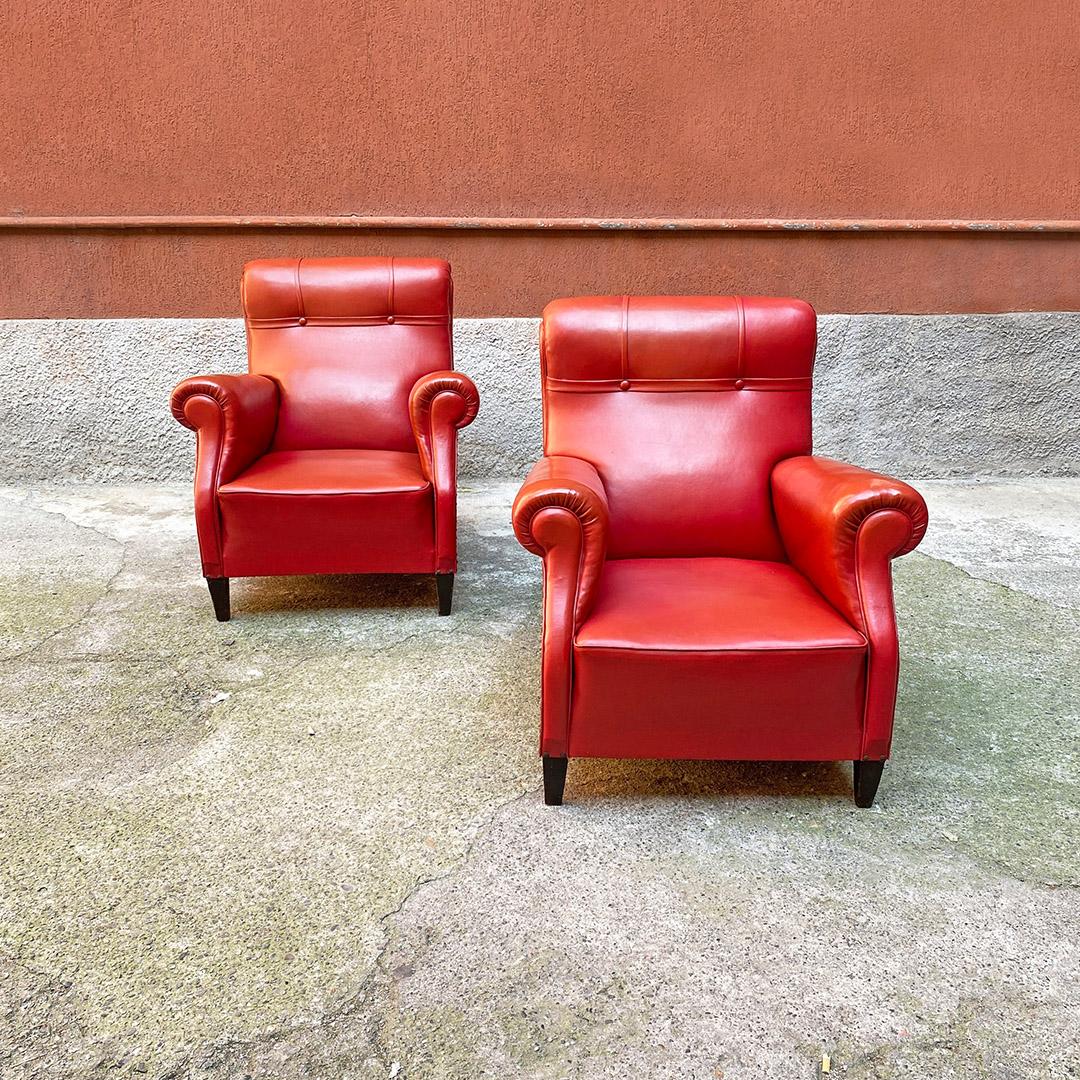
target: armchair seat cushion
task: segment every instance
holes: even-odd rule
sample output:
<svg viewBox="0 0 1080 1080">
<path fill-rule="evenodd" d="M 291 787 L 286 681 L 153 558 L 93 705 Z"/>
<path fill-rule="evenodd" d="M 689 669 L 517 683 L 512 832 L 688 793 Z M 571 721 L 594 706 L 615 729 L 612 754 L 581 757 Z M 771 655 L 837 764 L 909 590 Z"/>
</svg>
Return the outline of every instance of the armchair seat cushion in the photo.
<svg viewBox="0 0 1080 1080">
<path fill-rule="evenodd" d="M 610 560 L 604 565 L 593 609 L 575 636 L 573 704 L 569 738 L 570 756 L 821 760 L 859 757 L 867 655 L 866 639 L 840 616 L 796 569 L 782 562 L 705 557 Z"/>
<path fill-rule="evenodd" d="M 222 499 L 238 494 L 322 495 L 379 494 L 422 490 L 430 486 L 422 471 L 419 455 L 415 453 L 359 449 L 279 451 L 266 454 L 230 483 L 221 485 L 219 489 Z"/>
<path fill-rule="evenodd" d="M 265 455 L 229 483 L 220 486 L 219 493 L 225 554 L 224 574 L 229 577 L 310 573 L 429 573 L 434 563 L 434 497 L 417 453 L 361 449 L 325 450 L 276 451 Z"/>
<path fill-rule="evenodd" d="M 684 651 L 708 651 L 839 648 L 865 650 L 865 638 L 834 610 L 798 571 L 784 562 L 702 557 L 613 560 L 605 563 L 593 612 L 575 635 L 578 647 Z"/>
</svg>

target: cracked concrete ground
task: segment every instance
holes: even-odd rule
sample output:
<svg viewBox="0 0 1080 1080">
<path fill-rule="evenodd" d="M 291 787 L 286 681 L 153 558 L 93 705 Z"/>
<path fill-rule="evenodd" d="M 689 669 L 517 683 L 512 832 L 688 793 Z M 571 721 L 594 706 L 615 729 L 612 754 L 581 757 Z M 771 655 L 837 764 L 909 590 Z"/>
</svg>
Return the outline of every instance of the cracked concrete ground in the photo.
<svg viewBox="0 0 1080 1080">
<path fill-rule="evenodd" d="M 36 1077 L 287 1078 L 813 1078 L 824 1051 L 847 1078 L 1063 1078 L 1080 1076 L 1078 703 L 1080 683 L 1080 480 L 925 485 L 933 525 L 921 550 L 895 567 L 904 659 L 894 753 L 874 811 L 856 811 L 843 765 L 572 762 L 564 808 L 542 806 L 537 754 L 539 562 L 516 546 L 507 524 L 512 485 L 481 485 L 461 493 L 462 564 L 454 617 L 439 620 L 429 579 L 301 578 L 234 582 L 234 622 L 217 625 L 197 565 L 188 490 L 162 487 L 4 490 L 0 498 L 0 1074 L 7 1080 Z"/>
</svg>

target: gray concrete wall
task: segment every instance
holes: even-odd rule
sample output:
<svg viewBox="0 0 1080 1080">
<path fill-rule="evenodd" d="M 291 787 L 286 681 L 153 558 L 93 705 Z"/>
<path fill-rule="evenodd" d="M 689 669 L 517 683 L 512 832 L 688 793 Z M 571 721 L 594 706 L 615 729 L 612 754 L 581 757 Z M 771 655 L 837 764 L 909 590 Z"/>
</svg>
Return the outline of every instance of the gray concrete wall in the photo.
<svg viewBox="0 0 1080 1080">
<path fill-rule="evenodd" d="M 822 316 L 815 388 L 816 450 L 906 477 L 1077 475 L 1080 466 L 1080 314 L 1036 313 L 997 315 Z M 237 319 L 0 320 L 0 482 L 173 480 L 190 477 L 195 437 L 175 423 L 168 410 L 169 392 L 185 375 L 245 371 L 243 326 Z M 480 417 L 461 439 L 462 475 L 519 477 L 540 452 L 540 416 L 536 319 L 459 319 L 456 324 L 456 366 L 474 377 L 483 396 Z"/>
</svg>

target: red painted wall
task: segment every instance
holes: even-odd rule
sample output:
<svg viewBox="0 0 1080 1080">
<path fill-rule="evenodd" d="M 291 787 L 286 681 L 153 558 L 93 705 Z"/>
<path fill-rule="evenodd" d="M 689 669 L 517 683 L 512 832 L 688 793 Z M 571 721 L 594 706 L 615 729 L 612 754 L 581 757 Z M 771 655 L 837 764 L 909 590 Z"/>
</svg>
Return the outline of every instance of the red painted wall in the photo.
<svg viewBox="0 0 1080 1080">
<path fill-rule="evenodd" d="M 797 0 L 534 2 L 231 2 L 23 0 L 9 4 L 1 38 L 0 215 L 330 215 L 1051 219 L 1080 217 L 1080 8 L 1071 0 L 996 2 Z M 267 254 L 424 252 L 452 258 L 461 314 L 535 314 L 550 296 L 587 290 L 797 292 L 826 310 L 928 311 L 1080 308 L 1080 235 L 503 233 L 226 230 L 33 230 L 0 226 L 0 252 L 9 268 L 0 281 L 0 316 L 235 315 L 239 269 L 245 259 Z"/>
</svg>

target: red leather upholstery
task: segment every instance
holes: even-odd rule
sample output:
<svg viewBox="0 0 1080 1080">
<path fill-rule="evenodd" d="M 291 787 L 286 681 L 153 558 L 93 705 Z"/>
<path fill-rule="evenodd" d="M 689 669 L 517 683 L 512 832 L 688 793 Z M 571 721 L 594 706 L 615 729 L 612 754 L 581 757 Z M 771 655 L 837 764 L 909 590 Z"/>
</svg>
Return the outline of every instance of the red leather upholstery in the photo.
<svg viewBox="0 0 1080 1080">
<path fill-rule="evenodd" d="M 575 756 L 663 757 L 761 760 L 775 757 L 778 744 L 784 746 L 784 758 L 854 759 L 860 756 L 860 726 L 857 721 L 864 690 L 866 639 L 835 611 L 797 570 L 782 562 L 722 558 L 613 560 L 605 566 L 594 611 L 577 630 L 574 653 L 573 717 L 588 716 L 588 723 L 570 723 L 569 753 Z M 663 715 L 657 715 L 655 698 L 663 693 Z M 633 704 L 644 697 L 648 710 Z"/>
<path fill-rule="evenodd" d="M 751 558 L 784 557 L 772 512 L 768 483 L 773 465 L 784 458 L 811 452 L 810 389 L 816 334 L 814 311 L 802 301 L 742 298 L 597 297 L 552 302 L 544 312 L 541 347 L 546 454 L 580 457 L 593 463 L 602 475 L 611 510 L 609 557 L 728 556 Z"/>
<path fill-rule="evenodd" d="M 479 406 L 478 394 L 471 380 L 454 371 L 439 371 L 420 377 L 413 386 L 409 398 L 409 412 L 413 434 L 418 448 L 424 476 L 435 486 L 435 522 L 438 572 L 452 572 L 456 566 L 456 431 L 470 424 L 477 414 Z"/>
<path fill-rule="evenodd" d="M 865 651 L 866 639 L 833 608 L 793 566 L 779 562 L 718 558 L 614 560 L 606 564 L 593 612 L 580 626 L 575 640 L 578 649 L 688 653 L 734 653 L 767 650 L 837 649 Z"/>
<path fill-rule="evenodd" d="M 926 527 L 926 505 L 907 484 L 812 456 L 810 395 L 817 326 L 813 309 L 798 300 L 748 297 L 592 297 L 555 301 L 545 310 L 541 334 L 545 457 L 533 470 L 514 503 L 514 526 L 521 544 L 545 559 L 541 752 L 549 757 L 592 756 L 802 760 L 883 759 L 889 751 L 898 664 L 889 561 L 916 546 Z"/>
<path fill-rule="evenodd" d="M 268 449 L 273 435 L 278 405 L 278 388 L 271 380 L 258 376 L 217 375 L 193 378 L 184 381 L 174 391 L 171 402 L 172 413 L 181 424 L 197 432 L 195 483 L 195 515 L 204 576 L 222 577 L 223 550 L 216 492 L 220 484 L 231 479 Z"/>
<path fill-rule="evenodd" d="M 778 521 L 789 559 L 815 586 L 869 640 L 870 661 L 861 758 L 877 759 L 889 756 L 899 665 L 899 649 L 893 605 L 890 560 L 914 549 L 922 539 L 928 523 L 926 504 L 916 491 L 900 481 L 825 458 L 799 457 L 780 463 L 773 473 L 773 491 Z"/>
<path fill-rule="evenodd" d="M 586 618 L 595 597 L 596 587 L 604 564 L 608 523 L 608 505 L 597 469 L 587 462 L 569 457 L 546 457 L 535 465 L 513 505 L 513 524 L 519 541 L 531 551 L 544 557 L 545 577 L 542 667 L 542 747 L 545 754 L 566 756 L 569 729 L 573 634 L 576 626 Z"/>
<path fill-rule="evenodd" d="M 245 266 L 242 288 L 251 372 L 271 377 L 280 387 L 280 407 L 273 449 L 342 449 L 359 448 L 404 451 L 417 450 L 408 410 L 409 393 L 421 375 L 452 368 L 452 289 L 449 265 L 436 259 L 351 259 L 258 260 Z"/>
<path fill-rule="evenodd" d="M 242 291 L 248 341 L 250 375 L 189 378 L 173 392 L 173 411 L 178 420 L 197 431 L 196 511 L 204 574 L 208 577 L 344 572 L 452 572 L 456 567 L 456 432 L 476 417 L 478 392 L 467 377 L 452 370 L 452 290 L 449 265 L 437 259 L 344 259 L 259 260 L 244 267 Z"/>
</svg>

